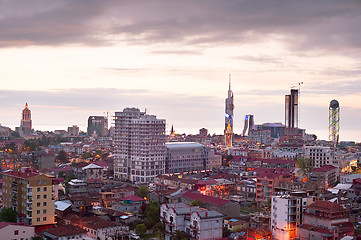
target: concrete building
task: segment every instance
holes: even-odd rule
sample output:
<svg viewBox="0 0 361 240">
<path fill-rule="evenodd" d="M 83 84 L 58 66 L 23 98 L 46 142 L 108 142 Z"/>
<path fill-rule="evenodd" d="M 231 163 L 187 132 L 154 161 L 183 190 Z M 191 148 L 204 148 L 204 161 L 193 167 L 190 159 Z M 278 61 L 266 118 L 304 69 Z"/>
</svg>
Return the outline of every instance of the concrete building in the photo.
<svg viewBox="0 0 361 240">
<path fill-rule="evenodd" d="M 3 173 L 3 199 L 5 208 L 11 208 L 17 212 L 20 216 L 24 216 L 26 222 L 31 225 L 36 226 L 54 224 L 54 214 L 55 212 L 52 189 L 52 179 L 46 175 L 42 175 L 35 171 L 29 168 L 24 168 L 19 171 L 11 171 Z"/>
<path fill-rule="evenodd" d="M 303 224 L 298 227 L 297 232 L 297 236 L 301 239 L 326 240 L 340 239 L 346 236 L 354 236 L 354 228 L 353 224 L 349 220 L 349 211 L 338 204 L 327 201 L 317 201 L 306 207 L 304 214 Z"/>
<path fill-rule="evenodd" d="M 93 135 L 91 134 L 96 133 L 99 137 L 103 137 L 108 136 L 108 121 L 107 117 L 103 116 L 89 116 L 88 121 L 87 134 L 89 135 Z"/>
<path fill-rule="evenodd" d="M 336 167 L 340 170 L 340 165 L 341 157 L 333 152 L 330 147 L 316 146 L 305 146 L 304 149 L 304 157 L 312 159 L 314 162 L 314 168 L 318 168 L 324 165 L 331 165 Z"/>
<path fill-rule="evenodd" d="M 189 239 L 205 240 L 213 240 L 222 238 L 223 220 L 223 215 L 218 212 L 209 210 L 203 208 L 197 207 L 192 207 L 186 204 L 182 203 L 174 203 L 170 204 L 162 204 L 160 211 L 160 217 L 161 221 L 165 224 L 165 230 L 166 234 L 165 239 L 169 240 L 172 233 L 176 231 L 183 231 L 187 233 L 190 237 Z"/>
<path fill-rule="evenodd" d="M 338 170 L 337 168 L 331 165 L 325 165 L 323 166 L 318 168 L 314 168 L 311 172 L 310 176 L 310 180 L 311 182 L 315 182 L 317 186 L 319 186 L 320 189 L 324 189 L 331 188 L 335 186 L 337 182 Z"/>
<path fill-rule="evenodd" d="M 71 126 L 73 127 L 68 127 L 67 132 L 69 136 L 74 137 L 79 136 L 79 127 L 76 125 Z"/>
<path fill-rule="evenodd" d="M 341 175 L 340 178 L 340 183 L 343 184 L 352 184 L 354 179 L 356 179 L 361 178 L 361 174 L 351 174 L 347 175 Z"/>
<path fill-rule="evenodd" d="M 35 231 L 34 227 L 23 223 L 22 223 L 2 222 L 0 222 L 0 235 L 2 240 L 22 240 L 26 239 L 30 240 L 34 237 Z"/>
<path fill-rule="evenodd" d="M 152 182 L 157 175 L 164 173 L 165 169 L 164 159 L 166 150 L 165 143 L 165 125 L 166 121 L 163 119 L 158 119 L 153 115 L 148 115 L 136 108 L 126 108 L 121 112 L 115 112 L 115 132 L 114 143 L 115 159 L 114 174 L 116 178 L 123 179 L 128 179 L 134 182 L 140 182 L 147 183 Z"/>
<path fill-rule="evenodd" d="M 210 170 L 214 168 L 219 168 L 221 165 L 221 155 L 216 155 L 214 149 L 211 148 L 199 143 L 193 142 L 170 142 L 165 144 L 166 148 L 165 167 L 165 173 L 177 173 L 197 171 L 206 170 Z"/>
<path fill-rule="evenodd" d="M 291 93 L 289 95 L 285 95 L 285 122 L 286 128 L 298 128 L 298 90 L 296 89 L 291 89 Z"/>
<path fill-rule="evenodd" d="M 303 211 L 307 205 L 313 203 L 314 199 L 313 197 L 299 196 L 288 195 L 272 196 L 271 207 L 271 228 L 275 240 L 292 239 L 296 238 L 297 227 L 302 223 L 303 215 Z"/>
</svg>

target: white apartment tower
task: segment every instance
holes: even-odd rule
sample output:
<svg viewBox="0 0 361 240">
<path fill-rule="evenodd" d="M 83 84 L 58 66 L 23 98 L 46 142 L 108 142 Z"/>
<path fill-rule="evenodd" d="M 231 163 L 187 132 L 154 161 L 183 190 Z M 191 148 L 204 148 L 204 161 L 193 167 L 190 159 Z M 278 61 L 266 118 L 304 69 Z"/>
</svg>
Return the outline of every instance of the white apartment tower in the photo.
<svg viewBox="0 0 361 240">
<path fill-rule="evenodd" d="M 115 112 L 115 135 L 114 139 L 115 149 L 115 156 L 114 173 L 115 177 L 124 180 L 129 180 L 133 182 L 140 182 L 145 183 L 152 182 L 157 175 L 164 173 L 164 158 L 166 149 L 165 146 L 165 119 L 158 119 L 153 115 L 148 115 L 136 108 L 126 108 L 121 112 Z"/>
</svg>

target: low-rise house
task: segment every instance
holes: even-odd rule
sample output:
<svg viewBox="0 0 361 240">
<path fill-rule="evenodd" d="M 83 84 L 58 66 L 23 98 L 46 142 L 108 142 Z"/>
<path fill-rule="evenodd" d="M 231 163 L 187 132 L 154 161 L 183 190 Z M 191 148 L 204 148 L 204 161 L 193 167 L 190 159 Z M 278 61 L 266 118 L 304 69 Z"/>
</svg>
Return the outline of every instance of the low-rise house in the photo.
<svg viewBox="0 0 361 240">
<path fill-rule="evenodd" d="M 203 195 L 199 193 L 195 192 L 187 191 L 180 196 L 181 202 L 188 204 L 190 204 L 195 200 L 199 200 L 204 203 L 204 207 L 208 209 L 216 211 L 221 213 L 227 217 L 239 217 L 240 213 L 240 205 L 237 203 L 233 202 L 229 200 L 219 198 Z"/>
<path fill-rule="evenodd" d="M 120 199 L 118 202 L 113 204 L 113 206 L 114 210 L 122 212 L 126 212 L 137 213 L 139 212 L 140 208 L 145 201 L 146 200 L 142 198 L 135 195 L 133 195 Z"/>
<path fill-rule="evenodd" d="M 25 239 L 32 239 L 32 237 L 34 237 L 35 232 L 35 228 L 32 226 L 28 225 L 24 223 L 1 222 L 0 222 L 0 238 L 3 240 L 11 240 L 18 239 L 16 240 Z"/>
<path fill-rule="evenodd" d="M 228 229 L 230 231 L 235 232 L 245 228 L 248 228 L 249 226 L 249 222 L 243 220 L 232 218 L 227 218 L 229 219 L 224 219 L 224 227 Z"/>
<path fill-rule="evenodd" d="M 160 212 L 160 219 L 165 225 L 166 240 L 169 240 L 172 233 L 176 231 L 184 231 L 189 235 L 189 239 L 206 240 L 213 240 L 222 238 L 223 219 L 223 215 L 218 212 L 198 207 L 192 207 L 186 204 L 182 203 L 175 203 L 171 204 L 162 204 Z"/>
<path fill-rule="evenodd" d="M 43 237 L 43 240 L 60 240 L 79 239 L 83 239 L 87 237 L 87 231 L 79 227 L 71 225 L 61 225 L 54 228 L 48 229 L 42 233 Z"/>
</svg>

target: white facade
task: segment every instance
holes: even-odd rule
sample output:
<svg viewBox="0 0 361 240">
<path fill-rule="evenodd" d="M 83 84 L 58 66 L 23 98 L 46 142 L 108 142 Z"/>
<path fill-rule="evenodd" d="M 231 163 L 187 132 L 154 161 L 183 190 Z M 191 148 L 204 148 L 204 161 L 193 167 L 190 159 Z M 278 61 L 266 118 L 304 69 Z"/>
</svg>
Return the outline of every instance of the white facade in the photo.
<svg viewBox="0 0 361 240">
<path fill-rule="evenodd" d="M 215 211 L 211 211 L 203 208 L 197 207 L 192 207 L 186 204 L 182 203 L 175 203 L 171 204 L 162 204 L 160 212 L 161 216 L 161 221 L 165 224 L 166 240 L 169 240 L 172 233 L 177 230 L 186 232 L 192 239 L 203 240 L 210 240 L 222 238 L 223 222 L 223 215 Z"/>
<path fill-rule="evenodd" d="M 153 181 L 155 176 L 164 173 L 165 139 L 165 119 L 157 119 L 156 116 L 148 115 L 136 108 L 127 108 L 120 112 L 115 112 L 115 135 L 114 139 L 115 147 L 115 157 L 114 176 L 120 179 L 128 179 L 134 182 L 141 182 L 148 183 Z"/>
<path fill-rule="evenodd" d="M 271 228 L 275 240 L 292 239 L 296 237 L 297 226 L 302 223 L 302 213 L 306 206 L 313 202 L 313 198 L 305 198 L 293 196 L 285 195 L 283 196 L 272 196 L 271 207 Z"/>
<path fill-rule="evenodd" d="M 165 173 L 178 173 L 196 171 L 206 170 L 219 167 L 221 166 L 221 156 L 215 154 L 214 150 L 202 144 L 194 142 L 171 142 L 165 144 L 167 150 L 165 160 Z"/>
<path fill-rule="evenodd" d="M 28 226 L 15 223 L 6 223 L 7 225 L 1 228 L 0 229 L 0 235 L 2 240 L 19 240 L 23 239 L 23 240 L 27 239 L 29 240 L 33 238 L 35 233 L 34 230 L 35 228 L 32 226 Z"/>
<path fill-rule="evenodd" d="M 330 147 L 316 146 L 306 146 L 304 149 L 304 156 L 305 158 L 309 158 L 314 160 L 314 167 L 316 168 L 320 167 L 324 165 L 331 165 L 337 167 L 339 170 L 340 168 L 341 155 L 336 154 L 332 151 L 331 151 Z"/>
<path fill-rule="evenodd" d="M 348 175 L 340 175 L 340 183 L 343 184 L 353 184 L 353 180 L 359 178 L 361 178 L 361 174 L 350 174 Z"/>
</svg>

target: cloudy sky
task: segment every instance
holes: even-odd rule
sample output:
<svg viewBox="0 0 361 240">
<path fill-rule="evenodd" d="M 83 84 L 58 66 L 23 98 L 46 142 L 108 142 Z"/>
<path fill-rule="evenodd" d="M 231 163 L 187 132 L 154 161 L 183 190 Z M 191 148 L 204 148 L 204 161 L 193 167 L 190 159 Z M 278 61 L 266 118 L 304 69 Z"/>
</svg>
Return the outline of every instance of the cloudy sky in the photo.
<svg viewBox="0 0 361 240">
<path fill-rule="evenodd" d="M 177 132 L 196 133 L 199 128 L 206 127 L 212 133 L 221 133 L 224 125 L 224 102 L 228 88 L 228 75 L 232 73 L 232 86 L 235 96 L 235 132 L 242 133 L 244 114 L 254 114 L 256 123 L 271 122 L 284 122 L 284 97 L 293 85 L 302 82 L 301 91 L 300 126 L 324 139 L 328 138 L 328 103 L 336 98 L 341 104 L 341 140 L 352 140 L 361 141 L 361 1 L 357 0 L 307 0 L 299 1 L 277 0 L 225 0 L 190 1 L 151 0 L 131 0 L 127 1 L 97 0 L 0 0 L 0 77 L 1 81 L 0 98 L 0 124 L 12 127 L 19 125 L 21 111 L 27 101 L 32 111 L 34 129 L 46 130 L 63 129 L 74 124 L 79 125 L 85 131 L 88 115 L 102 115 L 108 112 L 110 116 L 128 106 L 140 108 L 167 120 L 167 130 L 173 125 Z"/>
</svg>

